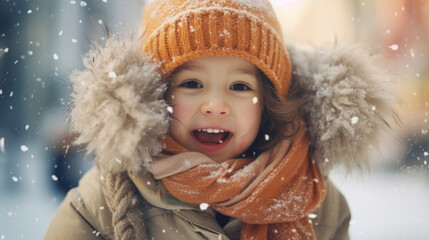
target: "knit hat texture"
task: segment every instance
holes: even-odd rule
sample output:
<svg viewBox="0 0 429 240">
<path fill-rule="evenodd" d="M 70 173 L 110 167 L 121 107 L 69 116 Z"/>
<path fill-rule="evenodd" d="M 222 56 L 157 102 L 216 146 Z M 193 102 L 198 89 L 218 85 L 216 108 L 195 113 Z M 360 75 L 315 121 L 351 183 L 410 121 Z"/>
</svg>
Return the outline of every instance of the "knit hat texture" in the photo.
<svg viewBox="0 0 429 240">
<path fill-rule="evenodd" d="M 197 57 L 216 56 L 229 56 L 242 58 L 251 62 L 267 75 L 275 87 L 280 96 L 284 96 L 289 88 L 291 76 L 291 64 L 284 44 L 280 26 L 272 7 L 268 0 L 156 0 L 146 5 L 143 11 L 143 21 L 141 27 L 143 34 L 143 50 L 161 63 L 161 69 L 163 74 L 167 75 L 184 63 Z"/>
</svg>

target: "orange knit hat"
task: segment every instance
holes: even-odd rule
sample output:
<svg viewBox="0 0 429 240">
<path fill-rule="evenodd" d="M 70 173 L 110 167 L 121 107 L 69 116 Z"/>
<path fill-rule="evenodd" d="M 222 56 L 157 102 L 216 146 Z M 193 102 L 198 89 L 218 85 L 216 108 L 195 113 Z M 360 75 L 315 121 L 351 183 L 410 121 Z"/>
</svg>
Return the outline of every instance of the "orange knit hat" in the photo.
<svg viewBox="0 0 429 240">
<path fill-rule="evenodd" d="M 250 61 L 266 74 L 274 85 L 279 95 L 284 96 L 289 88 L 291 76 L 291 64 L 283 40 L 280 25 L 268 0 L 157 0 L 145 5 L 141 29 L 144 33 L 143 43 L 145 52 L 154 55 L 155 59 L 161 62 L 161 68 L 164 74 L 168 74 L 182 64 L 197 57 L 214 56 L 230 56 L 239 57 Z"/>
</svg>

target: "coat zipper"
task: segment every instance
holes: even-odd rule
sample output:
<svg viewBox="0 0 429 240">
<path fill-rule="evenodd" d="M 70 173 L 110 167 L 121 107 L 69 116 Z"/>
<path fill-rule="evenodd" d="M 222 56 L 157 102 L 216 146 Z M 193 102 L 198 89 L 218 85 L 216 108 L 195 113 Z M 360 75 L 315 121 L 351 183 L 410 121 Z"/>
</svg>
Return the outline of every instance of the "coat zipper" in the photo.
<svg viewBox="0 0 429 240">
<path fill-rule="evenodd" d="M 229 240 L 231 240 L 227 236 L 215 230 L 211 229 L 207 227 L 197 223 L 187 218 L 179 213 L 179 211 L 172 211 L 181 218 L 188 222 L 201 228 L 212 232 L 215 233 L 216 233 L 223 237 L 224 239 Z"/>
</svg>

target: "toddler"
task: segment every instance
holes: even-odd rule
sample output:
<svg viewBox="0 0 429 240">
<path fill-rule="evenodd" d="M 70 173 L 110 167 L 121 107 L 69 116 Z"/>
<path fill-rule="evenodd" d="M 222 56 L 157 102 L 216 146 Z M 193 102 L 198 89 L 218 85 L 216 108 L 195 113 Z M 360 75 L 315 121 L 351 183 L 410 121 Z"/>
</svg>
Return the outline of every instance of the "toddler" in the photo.
<svg viewBox="0 0 429 240">
<path fill-rule="evenodd" d="M 56 213 L 46 234 L 45 239 L 333 239 L 348 239 L 350 213 L 345 199 L 328 178 L 328 171 L 335 165 L 344 164 L 349 167 L 364 165 L 368 146 L 374 142 L 376 130 L 385 123 L 384 118 L 391 113 L 392 100 L 387 91 L 381 87 L 386 77 L 371 63 L 371 59 L 352 47 L 326 47 L 310 51 L 300 51 L 291 46 L 286 49 L 278 22 L 268 0 L 156 0 L 144 7 L 141 37 L 128 36 L 108 39 L 105 47 L 92 51 L 85 60 L 86 70 L 72 74 L 73 102 L 71 114 L 72 129 L 79 134 L 76 144 L 87 143 L 88 152 L 95 152 L 97 165 L 83 177 L 78 187 L 70 191 Z"/>
</svg>

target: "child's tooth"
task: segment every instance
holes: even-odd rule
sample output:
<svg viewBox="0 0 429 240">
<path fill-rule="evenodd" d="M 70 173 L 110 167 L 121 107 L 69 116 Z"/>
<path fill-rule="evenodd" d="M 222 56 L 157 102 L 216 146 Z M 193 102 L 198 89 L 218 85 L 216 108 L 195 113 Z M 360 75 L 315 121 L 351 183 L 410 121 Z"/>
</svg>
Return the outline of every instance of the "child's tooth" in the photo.
<svg viewBox="0 0 429 240">
<path fill-rule="evenodd" d="M 207 132 L 207 129 L 202 129 L 202 131 Z"/>
<path fill-rule="evenodd" d="M 219 133 L 219 129 L 214 129 L 213 132 L 215 133 Z"/>
<path fill-rule="evenodd" d="M 213 131 L 213 129 L 207 129 L 207 133 L 212 133 Z"/>
<path fill-rule="evenodd" d="M 223 130 L 218 130 L 222 133 L 225 131 Z"/>
</svg>

